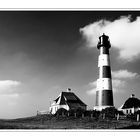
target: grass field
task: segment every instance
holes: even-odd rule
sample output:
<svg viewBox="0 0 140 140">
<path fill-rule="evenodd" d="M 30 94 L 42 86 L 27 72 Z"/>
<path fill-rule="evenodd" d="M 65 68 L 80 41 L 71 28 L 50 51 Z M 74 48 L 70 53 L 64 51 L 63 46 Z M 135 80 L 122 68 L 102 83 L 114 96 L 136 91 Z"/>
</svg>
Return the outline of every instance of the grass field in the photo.
<svg viewBox="0 0 140 140">
<path fill-rule="evenodd" d="M 140 127 L 140 122 L 138 122 L 126 119 L 117 120 L 113 119 L 99 119 L 87 117 L 82 118 L 68 117 L 61 117 L 63 116 L 58 117 L 47 115 L 44 115 L 40 116 L 36 116 L 25 118 L 16 119 L 8 120 L 0 120 L 0 129 L 65 129 L 63 130 L 68 129 L 113 129 L 111 130 L 118 129 L 139 129 Z"/>
</svg>

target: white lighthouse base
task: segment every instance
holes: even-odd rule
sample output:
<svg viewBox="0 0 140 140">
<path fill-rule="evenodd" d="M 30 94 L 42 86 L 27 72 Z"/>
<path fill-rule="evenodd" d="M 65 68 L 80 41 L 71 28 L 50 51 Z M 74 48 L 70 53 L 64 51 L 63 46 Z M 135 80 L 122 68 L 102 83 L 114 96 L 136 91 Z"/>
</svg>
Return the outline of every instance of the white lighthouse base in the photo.
<svg viewBox="0 0 140 140">
<path fill-rule="evenodd" d="M 92 109 L 98 111 L 101 111 L 106 108 L 111 107 L 115 107 L 113 106 L 96 106 Z"/>
</svg>

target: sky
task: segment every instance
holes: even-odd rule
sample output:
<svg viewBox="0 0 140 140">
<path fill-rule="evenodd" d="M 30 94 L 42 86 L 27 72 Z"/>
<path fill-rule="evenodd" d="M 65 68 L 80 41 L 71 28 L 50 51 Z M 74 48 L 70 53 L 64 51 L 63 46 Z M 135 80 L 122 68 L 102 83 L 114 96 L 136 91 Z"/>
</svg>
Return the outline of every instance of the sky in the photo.
<svg viewBox="0 0 140 140">
<path fill-rule="evenodd" d="M 96 85 L 96 81 L 98 78 L 98 59 L 99 51 L 97 47 L 98 38 L 103 32 L 109 36 L 111 44 L 110 55 L 112 74 L 114 104 L 116 108 L 120 107 L 131 94 L 135 94 L 136 97 L 140 99 L 139 89 L 140 77 L 140 67 L 139 63 L 140 59 L 140 11 L 129 11 L 0 11 L 0 118 L 4 118 L 8 119 L 24 117 L 36 115 L 37 111 L 48 110 L 51 102 L 63 91 L 65 91 L 69 88 L 84 102 L 88 105 L 88 109 L 93 109 L 95 103 Z"/>
</svg>

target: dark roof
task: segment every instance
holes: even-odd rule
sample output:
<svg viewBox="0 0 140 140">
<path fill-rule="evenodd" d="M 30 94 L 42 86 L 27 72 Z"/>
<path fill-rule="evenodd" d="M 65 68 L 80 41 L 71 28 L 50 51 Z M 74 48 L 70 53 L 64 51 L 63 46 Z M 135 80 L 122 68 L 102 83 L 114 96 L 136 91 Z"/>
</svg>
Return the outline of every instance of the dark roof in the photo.
<svg viewBox="0 0 140 140">
<path fill-rule="evenodd" d="M 73 103 L 67 103 L 70 108 L 72 109 L 76 108 L 80 108 L 82 106 L 87 106 L 85 104 Z"/>
<path fill-rule="evenodd" d="M 56 101 L 56 103 L 59 99 L 59 97 L 58 97 L 53 101 Z"/>
<path fill-rule="evenodd" d="M 61 99 L 59 104 L 62 105 L 66 104 L 66 100 L 65 100 L 64 96 L 61 96 Z"/>
<path fill-rule="evenodd" d="M 140 100 L 139 99 L 134 97 L 129 97 L 131 98 L 128 98 L 122 107 L 122 109 L 130 108 L 134 108 L 132 107 L 136 108 L 140 107 Z"/>
<path fill-rule="evenodd" d="M 56 102 L 57 103 L 60 97 L 60 101 L 59 104 L 62 105 L 68 104 L 71 108 L 71 106 L 76 106 L 74 105 L 79 106 L 86 106 L 86 104 L 79 99 L 73 92 L 62 92 L 61 95 L 62 96 L 60 96 L 55 100 Z"/>
</svg>

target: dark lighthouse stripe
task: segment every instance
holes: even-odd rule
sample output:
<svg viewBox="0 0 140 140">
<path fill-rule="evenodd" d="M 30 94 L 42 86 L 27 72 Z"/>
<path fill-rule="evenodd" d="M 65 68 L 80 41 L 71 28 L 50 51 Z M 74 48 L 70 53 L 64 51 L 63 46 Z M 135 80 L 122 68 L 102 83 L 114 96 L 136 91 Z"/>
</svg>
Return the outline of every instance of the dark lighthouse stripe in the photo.
<svg viewBox="0 0 140 140">
<path fill-rule="evenodd" d="M 106 106 L 113 106 L 113 95 L 112 90 L 99 90 L 101 91 L 97 91 L 96 94 L 96 106 L 101 106 L 99 105 Z"/>
<path fill-rule="evenodd" d="M 108 54 L 109 56 L 109 49 L 104 47 L 105 46 L 101 46 L 102 48 L 102 54 Z"/>
<path fill-rule="evenodd" d="M 110 66 L 102 66 L 104 67 L 100 67 L 99 70 L 99 77 L 106 78 L 111 78 L 111 70 Z"/>
</svg>

